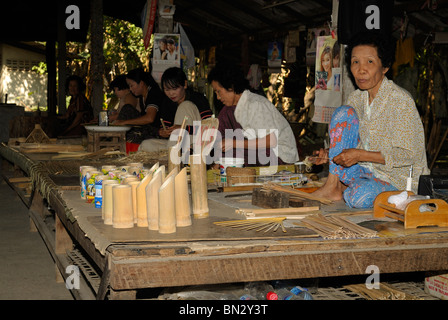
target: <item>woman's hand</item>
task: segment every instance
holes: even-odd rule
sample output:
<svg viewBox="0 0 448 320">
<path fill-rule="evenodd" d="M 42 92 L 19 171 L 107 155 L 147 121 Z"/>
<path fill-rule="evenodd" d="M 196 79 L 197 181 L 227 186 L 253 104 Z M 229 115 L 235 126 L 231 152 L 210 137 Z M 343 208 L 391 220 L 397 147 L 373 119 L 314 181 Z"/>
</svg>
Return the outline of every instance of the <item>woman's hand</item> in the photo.
<svg viewBox="0 0 448 320">
<path fill-rule="evenodd" d="M 126 125 L 126 120 L 116 120 L 111 123 L 114 125 Z"/>
<path fill-rule="evenodd" d="M 225 151 L 232 150 L 234 147 L 234 140 L 232 139 L 224 139 L 226 138 L 222 139 L 222 152 L 227 152 Z"/>
<path fill-rule="evenodd" d="M 320 150 L 315 150 L 312 157 L 310 157 L 311 162 L 316 165 L 321 165 L 329 162 L 329 149 L 325 149 L 321 148 Z"/>
<path fill-rule="evenodd" d="M 333 162 L 338 165 L 344 166 L 345 167 L 349 167 L 356 164 L 360 161 L 361 153 L 362 150 L 358 149 L 345 149 L 338 155 L 333 158 Z"/>
</svg>

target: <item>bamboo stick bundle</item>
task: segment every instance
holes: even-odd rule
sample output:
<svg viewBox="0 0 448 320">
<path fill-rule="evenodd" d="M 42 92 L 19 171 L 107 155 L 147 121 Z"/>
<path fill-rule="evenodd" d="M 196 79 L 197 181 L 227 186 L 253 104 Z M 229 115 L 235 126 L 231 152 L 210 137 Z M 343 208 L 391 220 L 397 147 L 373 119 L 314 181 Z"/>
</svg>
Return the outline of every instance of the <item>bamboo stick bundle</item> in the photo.
<svg viewBox="0 0 448 320">
<path fill-rule="evenodd" d="M 286 219 L 283 217 L 278 217 L 276 218 L 263 218 L 248 220 L 238 220 L 224 221 L 214 222 L 214 224 L 221 226 L 235 228 L 246 231 L 250 230 L 254 230 L 258 232 L 262 231 L 265 233 L 270 231 L 275 232 L 281 227 L 282 231 L 285 233 L 287 232 L 282 222 Z"/>
<path fill-rule="evenodd" d="M 317 214 L 308 216 L 301 220 L 301 224 L 315 231 L 321 236 L 325 239 L 338 239 L 361 238 L 372 238 L 377 236 L 377 232 L 360 226 L 344 218 L 336 216 L 324 216 L 321 214 Z"/>
<path fill-rule="evenodd" d="M 273 182 L 267 182 L 267 183 L 263 185 L 262 189 L 267 191 L 268 190 L 273 190 L 290 194 L 303 199 L 315 200 L 328 205 L 334 203 L 330 200 L 325 198 L 315 196 L 310 193 L 305 192 L 303 191 L 297 190 L 287 186 L 283 186 Z"/>
<path fill-rule="evenodd" d="M 369 300 L 419 300 L 419 298 L 396 289 L 388 285 L 383 282 L 379 283 L 379 289 L 368 289 L 365 284 L 358 284 L 348 285 L 344 286 L 344 288 L 359 294 Z"/>
</svg>

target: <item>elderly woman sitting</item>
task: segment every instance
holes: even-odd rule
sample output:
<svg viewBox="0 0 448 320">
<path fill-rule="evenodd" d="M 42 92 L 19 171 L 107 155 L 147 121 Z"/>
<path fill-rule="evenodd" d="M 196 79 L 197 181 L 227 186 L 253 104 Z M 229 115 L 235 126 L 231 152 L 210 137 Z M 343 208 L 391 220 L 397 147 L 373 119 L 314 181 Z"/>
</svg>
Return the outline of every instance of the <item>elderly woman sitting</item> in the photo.
<svg viewBox="0 0 448 320">
<path fill-rule="evenodd" d="M 413 99 L 408 93 L 385 76 L 392 64 L 394 55 L 394 44 L 375 32 L 357 34 L 350 42 L 346 51 L 346 63 L 358 89 L 349 96 L 347 104 L 335 110 L 329 127 L 330 145 L 329 150 L 318 150 L 315 164 L 321 164 L 330 161 L 328 179 L 324 185 L 313 194 L 333 200 L 344 200 L 349 207 L 370 208 L 378 194 L 385 191 L 406 190 L 406 181 L 412 167 L 413 177 L 412 191 L 417 192 L 419 177 L 423 174 L 429 174 L 426 157 L 423 125 Z"/>
</svg>

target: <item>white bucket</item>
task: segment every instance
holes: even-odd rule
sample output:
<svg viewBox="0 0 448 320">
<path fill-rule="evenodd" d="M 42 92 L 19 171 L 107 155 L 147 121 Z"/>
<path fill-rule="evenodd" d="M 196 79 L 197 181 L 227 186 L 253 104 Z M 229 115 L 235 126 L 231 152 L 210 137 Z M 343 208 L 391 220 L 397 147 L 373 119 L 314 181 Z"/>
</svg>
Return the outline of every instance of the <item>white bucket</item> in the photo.
<svg viewBox="0 0 448 320">
<path fill-rule="evenodd" d="M 222 183 L 226 183 L 227 182 L 226 175 L 226 171 L 227 167 L 235 167 L 242 168 L 244 165 L 244 158 L 220 158 L 218 164 L 219 162 L 220 173 L 221 177 L 221 181 Z"/>
</svg>

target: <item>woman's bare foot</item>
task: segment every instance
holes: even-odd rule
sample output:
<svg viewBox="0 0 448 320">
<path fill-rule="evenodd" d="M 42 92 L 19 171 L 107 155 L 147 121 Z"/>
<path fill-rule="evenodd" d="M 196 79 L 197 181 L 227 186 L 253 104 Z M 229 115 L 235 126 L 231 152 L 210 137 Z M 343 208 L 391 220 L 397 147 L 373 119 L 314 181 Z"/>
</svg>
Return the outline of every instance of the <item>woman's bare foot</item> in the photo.
<svg viewBox="0 0 448 320">
<path fill-rule="evenodd" d="M 317 190 L 311 193 L 315 196 L 328 199 L 334 201 L 338 201 L 343 199 L 343 192 L 346 188 L 346 186 L 339 181 L 339 177 L 335 175 L 330 173 L 324 185 Z"/>
</svg>

